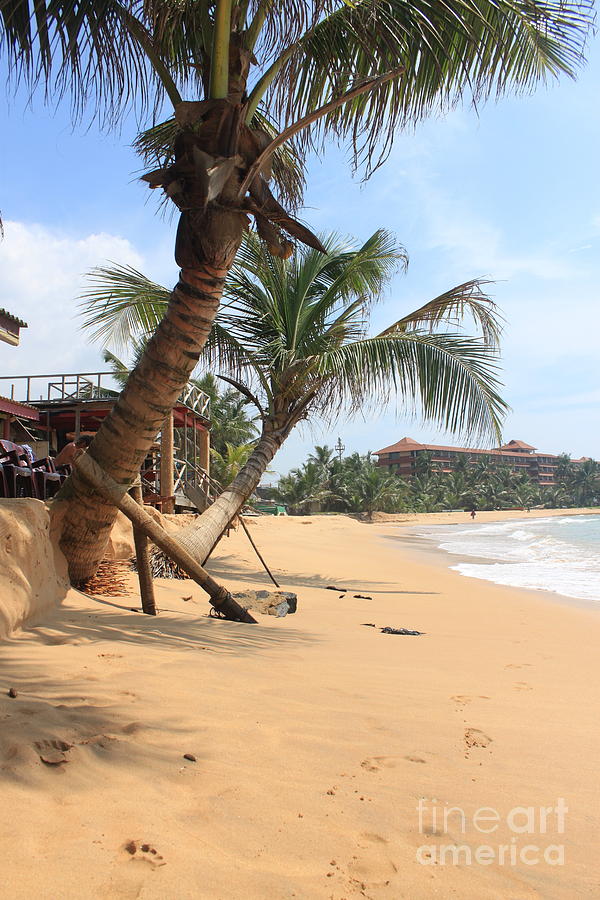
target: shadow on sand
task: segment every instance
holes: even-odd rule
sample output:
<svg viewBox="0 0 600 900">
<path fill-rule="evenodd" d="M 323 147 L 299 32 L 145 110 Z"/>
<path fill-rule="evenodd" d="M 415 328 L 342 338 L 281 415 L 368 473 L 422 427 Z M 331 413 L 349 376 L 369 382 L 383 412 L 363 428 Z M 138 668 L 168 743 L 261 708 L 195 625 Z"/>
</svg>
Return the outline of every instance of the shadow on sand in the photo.
<svg viewBox="0 0 600 900">
<path fill-rule="evenodd" d="M 407 590 L 401 590 L 394 586 L 397 582 L 390 582 L 349 579 L 340 579 L 339 575 L 310 575 L 292 572 L 283 572 L 271 567 L 274 575 L 281 586 L 282 590 L 293 590 L 297 587 L 321 588 L 326 589 L 330 584 L 351 591 L 373 594 L 420 595 L 432 595 L 440 593 L 435 591 Z M 239 562 L 235 555 L 231 554 L 227 556 L 222 556 L 215 560 L 209 560 L 206 565 L 207 570 L 216 578 L 228 583 L 232 579 L 242 579 L 246 582 L 260 584 L 263 588 L 274 589 L 266 574 L 262 569 L 240 573 Z"/>
</svg>

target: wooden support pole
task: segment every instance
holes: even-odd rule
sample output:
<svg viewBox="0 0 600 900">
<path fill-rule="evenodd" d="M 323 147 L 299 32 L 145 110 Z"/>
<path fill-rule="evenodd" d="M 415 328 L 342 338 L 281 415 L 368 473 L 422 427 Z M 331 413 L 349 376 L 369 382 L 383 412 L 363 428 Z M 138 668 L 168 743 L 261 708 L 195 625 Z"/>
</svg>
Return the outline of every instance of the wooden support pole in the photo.
<svg viewBox="0 0 600 900">
<path fill-rule="evenodd" d="M 150 615 L 157 615 L 154 592 L 154 585 L 151 570 L 147 535 L 137 527 L 133 527 L 136 560 L 143 613 Z M 131 488 L 131 494 L 139 506 L 143 508 L 142 484 L 138 482 Z"/>
<path fill-rule="evenodd" d="M 234 621 L 256 624 L 256 620 L 241 606 L 233 599 L 225 587 L 217 583 L 204 568 L 140 506 L 127 493 L 129 485 L 118 484 L 99 466 L 90 453 L 85 453 L 76 462 L 77 470 L 97 491 L 121 510 L 132 522 L 137 527 L 186 572 L 195 581 L 206 591 L 214 608 L 225 617 Z"/>
<path fill-rule="evenodd" d="M 204 428 L 203 430 L 199 431 L 198 452 L 198 459 L 199 465 L 209 476 L 210 472 L 210 432 Z"/>
<path fill-rule="evenodd" d="M 166 513 L 171 513 L 175 512 L 174 493 L 174 430 L 173 413 L 171 412 L 165 419 L 161 431 L 160 487 L 160 492 L 161 496 L 167 498 L 163 503 L 163 507 L 162 511 Z"/>
<path fill-rule="evenodd" d="M 255 543 L 247 527 L 242 515 L 238 514 L 239 520 L 255 552 L 274 585 L 279 589 L 280 586 L 274 577 Z"/>
</svg>

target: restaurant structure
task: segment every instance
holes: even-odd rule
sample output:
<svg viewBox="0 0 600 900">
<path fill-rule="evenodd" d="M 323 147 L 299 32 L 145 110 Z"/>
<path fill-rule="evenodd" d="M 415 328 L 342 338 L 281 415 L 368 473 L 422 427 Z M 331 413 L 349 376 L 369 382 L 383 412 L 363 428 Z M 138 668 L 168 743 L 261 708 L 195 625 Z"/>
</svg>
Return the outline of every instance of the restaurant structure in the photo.
<svg viewBox="0 0 600 900">
<path fill-rule="evenodd" d="M 119 391 L 110 372 L 40 375 L 0 376 L 0 437 L 21 445 L 25 443 L 30 446 L 36 459 L 55 456 L 67 443 L 83 436 L 93 437 L 115 405 Z M 170 415 L 166 419 L 141 468 L 141 474 L 144 502 L 166 512 L 197 508 L 210 502 L 210 398 L 190 382 L 182 392 Z"/>
</svg>

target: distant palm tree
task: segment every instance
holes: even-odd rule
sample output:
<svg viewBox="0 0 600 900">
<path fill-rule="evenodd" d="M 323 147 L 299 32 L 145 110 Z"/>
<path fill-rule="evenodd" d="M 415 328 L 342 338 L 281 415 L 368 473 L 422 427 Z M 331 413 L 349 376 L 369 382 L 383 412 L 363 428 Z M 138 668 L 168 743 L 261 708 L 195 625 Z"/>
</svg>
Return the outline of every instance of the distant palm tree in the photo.
<svg viewBox="0 0 600 900">
<path fill-rule="evenodd" d="M 211 458 L 212 462 L 211 473 L 211 479 L 216 482 L 222 490 L 235 479 L 240 471 L 247 462 L 254 449 L 254 443 L 237 445 L 226 442 L 224 453 L 211 448 Z"/>
<path fill-rule="evenodd" d="M 404 482 L 390 474 L 382 467 L 375 466 L 367 456 L 360 472 L 355 474 L 353 478 L 342 480 L 338 487 L 340 498 L 349 510 L 366 513 L 370 521 L 375 511 L 384 511 L 396 508 L 400 500 L 405 495 L 405 487 Z"/>
<path fill-rule="evenodd" d="M 335 498 L 324 479 L 323 469 L 316 463 L 309 459 L 302 467 L 291 470 L 287 475 L 281 477 L 275 491 L 275 497 L 287 507 L 291 513 L 308 513 L 314 505 L 318 506 Z"/>
<path fill-rule="evenodd" d="M 573 491 L 575 502 L 581 506 L 595 505 L 600 499 L 600 464 L 592 459 L 586 459 L 581 463 L 574 465 L 570 479 L 571 487 Z"/>
<path fill-rule="evenodd" d="M 257 435 L 257 429 L 255 423 L 258 416 L 250 414 L 248 400 L 235 389 L 228 387 L 224 390 L 219 387 L 218 380 L 211 374 L 207 374 L 202 377 L 189 379 L 193 384 L 208 395 L 210 399 L 210 414 L 211 422 L 210 439 L 211 447 L 222 455 L 226 453 L 227 444 L 236 446 L 249 445 Z"/>
<path fill-rule="evenodd" d="M 321 445 L 316 445 L 312 454 L 309 455 L 309 461 L 313 462 L 319 466 L 324 470 L 327 470 L 334 458 L 335 451 L 327 445 L 319 446 Z"/>
<path fill-rule="evenodd" d="M 326 253 L 304 249 L 287 261 L 273 257 L 253 234 L 245 239 L 225 289 L 226 303 L 218 316 L 206 348 L 207 364 L 256 406 L 263 426 L 254 452 L 227 490 L 204 512 L 194 527 L 180 531 L 177 537 L 202 560 L 258 484 L 264 470 L 296 424 L 309 417 L 322 416 L 329 422 L 343 411 L 351 415 L 386 403 L 395 393 L 410 410 L 418 409 L 424 418 L 442 425 L 446 430 L 487 434 L 499 439 L 499 424 L 506 407 L 497 392 L 497 343 L 500 330 L 496 311 L 478 279 L 462 284 L 393 323 L 378 335 L 368 336 L 369 308 L 379 297 L 396 266 L 405 261 L 405 254 L 386 231 L 378 230 L 359 248 L 343 243 L 335 234 L 323 239 Z M 97 291 L 85 300 L 86 325 L 110 334 L 110 321 L 118 323 L 129 298 L 128 317 L 136 301 L 132 272 L 125 273 L 130 280 L 129 289 L 119 280 L 124 269 L 100 269 L 95 275 Z M 471 337 L 457 331 L 458 322 L 473 317 L 481 336 Z M 144 279 L 138 292 L 145 311 L 151 283 Z"/>
</svg>

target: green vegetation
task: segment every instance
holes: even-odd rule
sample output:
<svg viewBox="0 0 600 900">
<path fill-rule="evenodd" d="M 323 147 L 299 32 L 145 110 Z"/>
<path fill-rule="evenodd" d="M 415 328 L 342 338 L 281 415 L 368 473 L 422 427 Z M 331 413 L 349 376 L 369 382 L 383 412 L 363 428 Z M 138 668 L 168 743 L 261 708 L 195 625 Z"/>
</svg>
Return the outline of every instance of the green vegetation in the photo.
<svg viewBox="0 0 600 900">
<path fill-rule="evenodd" d="M 466 461 L 451 473 L 439 473 L 423 453 L 420 474 L 408 479 L 389 474 L 385 468 L 377 466 L 369 454 L 362 456 L 356 453 L 339 460 L 333 458 L 333 451 L 326 446 L 317 448 L 302 466 L 292 470 L 280 479 L 278 487 L 273 490 L 273 498 L 286 505 L 290 514 L 307 514 L 313 512 L 340 512 L 372 514 L 375 510 L 385 512 L 434 512 L 456 509 L 564 508 L 600 506 L 600 463 L 590 459 L 576 465 L 565 455 L 560 456 L 555 485 L 540 486 L 526 475 L 513 473 L 507 465 L 492 465 L 485 456 L 473 466 Z"/>
</svg>

